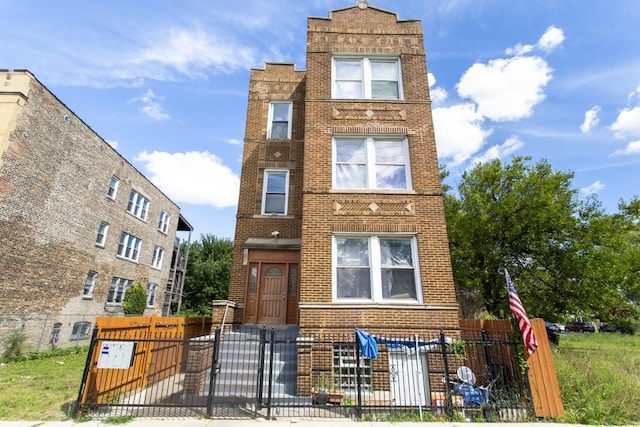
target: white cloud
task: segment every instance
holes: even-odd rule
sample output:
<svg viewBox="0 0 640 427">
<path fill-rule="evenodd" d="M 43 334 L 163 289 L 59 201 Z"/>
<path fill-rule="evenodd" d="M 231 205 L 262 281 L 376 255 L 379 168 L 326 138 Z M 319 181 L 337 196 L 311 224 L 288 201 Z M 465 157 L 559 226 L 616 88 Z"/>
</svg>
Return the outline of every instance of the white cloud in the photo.
<svg viewBox="0 0 640 427">
<path fill-rule="evenodd" d="M 535 45 L 524 45 L 520 43 L 511 48 L 507 48 L 505 52 L 508 55 L 521 56 L 531 52 L 535 49 L 541 50 L 547 53 L 551 51 L 560 45 L 561 45 L 565 38 L 563 30 L 552 25 L 547 28 L 547 29 Z"/>
<path fill-rule="evenodd" d="M 587 133 L 599 124 L 599 118 L 598 116 L 601 110 L 600 106 L 594 106 L 589 110 L 585 113 L 585 117 L 583 122 L 580 127 L 581 133 Z"/>
<path fill-rule="evenodd" d="M 235 138 L 230 138 L 226 139 L 226 142 L 232 145 L 240 145 L 242 144 L 242 140 Z"/>
<path fill-rule="evenodd" d="M 428 84 L 430 88 L 434 85 L 435 85 L 436 81 L 435 75 L 431 73 L 428 73 Z"/>
<path fill-rule="evenodd" d="M 255 65 L 256 61 L 254 49 L 237 44 L 229 40 L 225 40 L 211 33 L 197 29 L 173 28 L 162 33 L 151 35 L 149 45 L 135 53 L 128 59 L 128 63 L 140 65 L 144 67 L 149 66 L 154 67 L 158 65 L 168 67 L 167 71 L 170 75 L 171 70 L 176 70 L 182 74 L 191 77 L 196 77 L 206 74 L 207 70 L 229 73 L 237 69 L 244 69 Z"/>
<path fill-rule="evenodd" d="M 239 177 L 216 156 L 208 152 L 198 152 L 172 153 L 155 151 L 151 152 L 144 151 L 135 156 L 135 161 L 142 163 L 150 180 L 176 203 L 182 202 L 200 205 L 208 205 L 219 208 L 237 205 L 239 190 Z"/>
<path fill-rule="evenodd" d="M 484 144 L 486 139 L 492 132 L 485 130 L 481 127 L 484 118 L 476 111 L 475 105 L 468 103 L 442 108 L 437 108 L 433 109 L 433 115 L 434 125 L 438 155 L 441 160 L 447 159 L 451 159 L 451 166 L 458 165 L 465 161 L 478 151 Z"/>
<path fill-rule="evenodd" d="M 163 100 L 164 98 L 155 95 L 151 89 L 148 89 L 146 93 L 139 97 L 131 99 L 128 103 L 137 102 L 142 103 L 142 106 L 138 108 L 140 112 L 155 120 L 166 120 L 170 118 L 170 116 L 164 112 L 162 107 L 157 100 Z"/>
<path fill-rule="evenodd" d="M 612 154 L 615 156 L 629 155 L 640 154 L 640 140 L 636 141 L 634 141 L 629 143 L 626 147 L 622 149 L 617 150 Z"/>
<path fill-rule="evenodd" d="M 117 150 L 117 149 L 119 145 L 118 141 L 112 140 L 105 140 L 112 148 Z"/>
<path fill-rule="evenodd" d="M 640 97 L 640 84 L 635 90 L 630 93 L 629 93 L 628 97 L 628 101 L 631 101 L 633 97 L 637 96 Z"/>
<path fill-rule="evenodd" d="M 502 159 L 510 155 L 516 151 L 524 146 L 524 142 L 522 142 L 519 138 L 514 136 L 507 139 L 503 144 L 499 145 L 494 145 L 488 149 L 482 154 L 473 158 L 470 162 L 471 165 L 475 165 L 479 163 L 485 163 L 495 159 Z"/>
<path fill-rule="evenodd" d="M 599 181 L 597 181 L 592 184 L 586 187 L 580 189 L 580 192 L 582 196 L 586 196 L 597 193 L 606 187 L 606 185 Z"/>
<path fill-rule="evenodd" d="M 494 121 L 510 121 L 527 117 L 532 114 L 534 106 L 545 98 L 543 90 L 551 78 L 551 70 L 546 61 L 539 57 L 514 57 L 516 58 L 490 60 L 488 64 L 476 63 L 467 70 L 457 85 L 458 92 L 461 97 L 469 98 L 478 104 L 478 113 Z"/>
<path fill-rule="evenodd" d="M 616 138 L 636 137 L 640 136 L 640 107 L 635 107 L 633 108 L 626 108 L 621 111 L 616 120 L 610 127 L 613 132 L 614 130 Z"/>
<path fill-rule="evenodd" d="M 432 73 L 428 73 L 428 82 L 430 90 L 430 97 L 434 105 L 438 106 L 443 104 L 446 99 L 448 95 L 447 91 L 443 88 L 437 88 L 433 87 L 436 82 L 436 78 Z"/>
</svg>

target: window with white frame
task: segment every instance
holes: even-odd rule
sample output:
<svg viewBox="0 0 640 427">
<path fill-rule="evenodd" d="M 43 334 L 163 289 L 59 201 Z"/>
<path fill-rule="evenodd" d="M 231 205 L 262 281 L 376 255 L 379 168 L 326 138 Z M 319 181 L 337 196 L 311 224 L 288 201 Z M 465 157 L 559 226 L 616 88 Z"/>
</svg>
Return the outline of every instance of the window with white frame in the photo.
<svg viewBox="0 0 640 427">
<path fill-rule="evenodd" d="M 117 256 L 133 261 L 137 262 L 138 261 L 141 244 L 141 240 L 125 232 L 122 232 L 118 248 Z"/>
<path fill-rule="evenodd" d="M 147 308 L 153 308 L 155 304 L 158 285 L 154 283 L 150 283 L 148 284 L 147 293 L 147 300 L 146 304 Z"/>
<path fill-rule="evenodd" d="M 94 290 L 97 277 L 97 272 L 93 271 L 89 271 L 86 278 L 84 287 L 83 292 L 83 298 L 84 298 L 88 299 L 93 297 Z"/>
<path fill-rule="evenodd" d="M 119 180 L 115 175 L 111 177 L 107 193 L 108 197 L 115 200 L 119 184 Z"/>
<path fill-rule="evenodd" d="M 337 99 L 403 99 L 400 59 L 396 58 L 379 58 L 335 57 L 333 61 L 333 86 L 332 98 Z"/>
<path fill-rule="evenodd" d="M 127 210 L 128 212 L 142 220 L 146 220 L 148 212 L 149 206 L 149 200 L 133 189 L 130 194 L 130 198 L 128 203 Z"/>
<path fill-rule="evenodd" d="M 411 236 L 387 235 L 335 235 L 334 240 L 334 295 L 337 300 L 372 302 L 415 302 L 421 299 L 419 274 L 417 270 L 417 251 L 415 238 Z"/>
<path fill-rule="evenodd" d="M 132 285 L 133 281 L 128 279 L 113 276 L 113 278 L 108 292 L 107 301 L 108 304 L 122 304 L 125 295 L 128 288 Z"/>
<path fill-rule="evenodd" d="M 96 245 L 104 248 L 106 239 L 109 224 L 105 222 L 101 222 L 98 229 L 96 240 Z"/>
<path fill-rule="evenodd" d="M 80 322 L 76 322 L 73 324 L 72 331 L 70 338 L 72 340 L 89 339 L 89 333 L 91 325 L 91 322 L 82 321 Z"/>
<path fill-rule="evenodd" d="M 283 215 L 287 215 L 288 199 L 289 177 L 289 170 L 273 170 L 267 169 L 264 173 L 264 178 L 262 200 L 262 214 L 267 215 L 274 214 Z"/>
<path fill-rule="evenodd" d="M 406 190 L 412 188 L 409 159 L 408 146 L 406 138 L 381 137 L 334 137 L 334 161 L 333 186 L 337 189 L 369 189 L 392 190 Z"/>
<path fill-rule="evenodd" d="M 164 250 L 163 248 L 159 246 L 155 246 L 154 249 L 152 258 L 152 262 L 151 264 L 153 268 L 160 269 L 162 268 L 163 257 L 164 255 Z"/>
<path fill-rule="evenodd" d="M 158 228 L 162 233 L 167 234 L 169 225 L 170 217 L 169 213 L 165 212 L 167 211 L 162 210 L 160 214 Z"/>
<path fill-rule="evenodd" d="M 292 117 L 292 102 L 270 102 L 268 121 L 267 138 L 291 139 Z"/>
</svg>

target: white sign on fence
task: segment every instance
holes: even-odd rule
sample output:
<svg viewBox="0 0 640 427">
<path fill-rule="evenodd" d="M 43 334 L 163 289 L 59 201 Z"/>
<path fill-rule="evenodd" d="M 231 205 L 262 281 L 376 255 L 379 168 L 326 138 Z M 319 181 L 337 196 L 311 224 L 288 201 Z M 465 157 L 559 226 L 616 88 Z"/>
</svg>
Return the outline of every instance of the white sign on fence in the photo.
<svg viewBox="0 0 640 427">
<path fill-rule="evenodd" d="M 135 346 L 135 343 L 131 342 L 104 341 L 101 346 L 97 367 L 99 368 L 116 369 L 129 369 L 132 365 Z"/>
</svg>

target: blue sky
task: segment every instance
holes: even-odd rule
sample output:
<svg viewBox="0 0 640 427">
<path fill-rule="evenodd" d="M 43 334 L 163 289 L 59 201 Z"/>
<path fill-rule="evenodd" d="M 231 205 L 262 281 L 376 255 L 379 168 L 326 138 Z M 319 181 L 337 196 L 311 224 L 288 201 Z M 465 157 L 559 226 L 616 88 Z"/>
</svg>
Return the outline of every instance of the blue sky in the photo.
<svg viewBox="0 0 640 427">
<path fill-rule="evenodd" d="M 63 102 L 180 206 L 183 214 L 195 228 L 195 238 L 205 233 L 232 238 L 234 233 L 250 68 L 262 68 L 265 62 L 291 62 L 304 71 L 307 16 L 327 17 L 330 10 L 355 5 L 355 0 L 142 1 L 36 0 L 0 0 L 0 69 L 28 69 Z M 400 19 L 421 19 L 424 31 L 439 159 L 452 173 L 447 183 L 455 186 L 462 172 L 476 162 L 519 155 L 548 160 L 554 169 L 575 172 L 574 185 L 584 197 L 594 193 L 608 211 L 615 212 L 620 199 L 628 200 L 640 192 L 640 2 L 636 0 L 370 0 L 370 5 L 398 13 Z"/>
</svg>

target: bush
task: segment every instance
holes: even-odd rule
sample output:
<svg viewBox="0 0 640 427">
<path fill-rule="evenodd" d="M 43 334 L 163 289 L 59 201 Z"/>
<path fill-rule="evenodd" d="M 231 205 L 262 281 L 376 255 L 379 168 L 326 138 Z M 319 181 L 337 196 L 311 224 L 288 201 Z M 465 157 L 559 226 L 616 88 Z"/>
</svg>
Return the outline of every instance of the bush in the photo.
<svg viewBox="0 0 640 427">
<path fill-rule="evenodd" d="M 139 283 L 134 283 L 126 292 L 123 302 L 123 311 L 125 315 L 142 315 L 146 307 L 147 297 L 146 292 L 143 286 Z"/>
<path fill-rule="evenodd" d="M 26 344 L 27 336 L 22 328 L 13 332 L 6 338 L 5 343 L 5 348 L 2 355 L 4 359 L 11 360 L 25 353 L 27 346 Z"/>
</svg>

